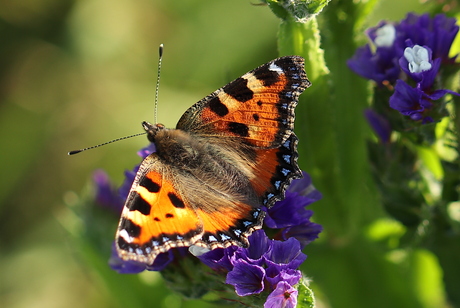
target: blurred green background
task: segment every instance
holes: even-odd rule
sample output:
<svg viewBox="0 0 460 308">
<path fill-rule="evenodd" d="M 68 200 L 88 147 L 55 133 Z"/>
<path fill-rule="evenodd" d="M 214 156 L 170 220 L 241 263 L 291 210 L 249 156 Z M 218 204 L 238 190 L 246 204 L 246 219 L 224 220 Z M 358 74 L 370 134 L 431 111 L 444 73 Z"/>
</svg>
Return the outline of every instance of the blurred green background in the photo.
<svg viewBox="0 0 460 308">
<path fill-rule="evenodd" d="M 141 120 L 154 121 L 153 116 L 158 47 L 162 42 L 165 46 L 157 119 L 168 127 L 174 127 L 181 114 L 196 101 L 235 78 L 255 67 L 277 57 L 276 36 L 279 22 L 266 6 L 259 6 L 248 0 L 207 1 L 127 0 L 112 1 L 104 0 L 19 0 L 15 1 L 0 1 L 0 159 L 0 307 L 115 307 L 116 303 L 96 273 L 82 261 L 66 230 L 61 225 L 68 213 L 65 203 L 71 204 L 88 183 L 94 170 L 103 167 L 118 184 L 123 180 L 123 171 L 140 162 L 135 152 L 148 143 L 144 137 L 134 138 L 70 157 L 66 152 L 142 131 Z M 387 0 L 380 3 L 376 14 L 369 16 L 368 25 L 374 25 L 382 18 L 400 20 L 409 10 L 422 12 L 424 7 L 416 1 Z M 181 303 L 174 294 L 165 299 L 173 308 Z M 155 286 L 163 284 L 157 274 L 146 277 Z M 310 252 L 309 259 L 316 258 Z M 311 207 L 322 206 L 320 202 Z"/>
</svg>

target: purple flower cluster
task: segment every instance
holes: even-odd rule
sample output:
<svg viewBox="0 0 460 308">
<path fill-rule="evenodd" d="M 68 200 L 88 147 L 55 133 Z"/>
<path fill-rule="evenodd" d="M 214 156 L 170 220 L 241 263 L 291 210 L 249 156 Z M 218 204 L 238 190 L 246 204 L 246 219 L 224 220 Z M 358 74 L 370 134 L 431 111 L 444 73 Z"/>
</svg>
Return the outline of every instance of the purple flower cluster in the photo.
<svg viewBox="0 0 460 308">
<path fill-rule="evenodd" d="M 294 287 L 299 281 L 302 273 L 297 269 L 307 256 L 300 251 L 308 244 L 317 238 L 322 229 L 321 225 L 311 222 L 312 211 L 304 207 L 322 198 L 321 194 L 312 185 L 310 175 L 303 173 L 304 178 L 293 181 L 287 191 L 285 199 L 278 202 L 269 209 L 264 209 L 267 213 L 264 223 L 266 228 L 279 230 L 275 237 L 280 240 L 270 240 L 263 230 L 256 231 L 249 237 L 250 247 L 244 248 L 234 246 L 224 249 L 205 250 L 192 246 L 190 252 L 198 257 L 202 262 L 218 272 L 226 275 L 226 283 L 234 286 L 237 294 L 243 296 L 267 292 L 268 296 L 264 307 L 295 307 L 297 300 L 297 291 Z M 125 180 L 118 192 L 113 190 L 107 176 L 101 171 L 96 172 L 94 178 L 97 189 L 96 200 L 105 207 L 121 214 L 122 202 L 127 197 L 139 165 L 132 170 L 125 172 Z M 161 271 L 173 261 L 175 257 L 189 255 L 187 248 L 175 248 L 159 255 L 151 265 L 130 261 L 123 261 L 118 255 L 113 244 L 112 254 L 109 263 L 112 268 L 121 273 L 137 273 L 147 270 Z M 143 159 L 156 150 L 152 144 L 138 152 Z"/>
<path fill-rule="evenodd" d="M 221 271 L 227 273 L 226 283 L 234 286 L 236 293 L 240 296 L 245 296 L 269 292 L 264 307 L 295 307 L 297 303 L 297 291 L 294 287 L 300 280 L 302 275 L 298 268 L 307 256 L 301 252 L 301 243 L 293 237 L 285 241 L 270 240 L 266 235 L 264 230 L 258 230 L 249 237 L 250 246 L 247 248 L 235 247 L 233 246 L 226 249 L 216 249 L 199 256 L 201 261 L 216 271 Z"/>
<path fill-rule="evenodd" d="M 436 79 L 443 65 L 455 65 L 456 56 L 449 58 L 449 52 L 453 41 L 459 30 L 455 18 L 448 18 L 441 14 L 431 18 L 428 14 L 418 15 L 410 13 L 399 23 L 382 22 L 377 26 L 366 31 L 371 43 L 357 49 L 355 55 L 347 62 L 350 69 L 363 77 L 374 81 L 380 86 L 386 86 L 390 88 L 394 88 L 394 92 L 389 101 L 390 107 L 394 109 L 416 121 L 420 120 L 425 123 L 434 121 L 429 113 L 433 108 L 433 102 L 441 98 L 448 93 L 458 95 L 455 91 L 444 89 L 437 89 Z"/>
</svg>

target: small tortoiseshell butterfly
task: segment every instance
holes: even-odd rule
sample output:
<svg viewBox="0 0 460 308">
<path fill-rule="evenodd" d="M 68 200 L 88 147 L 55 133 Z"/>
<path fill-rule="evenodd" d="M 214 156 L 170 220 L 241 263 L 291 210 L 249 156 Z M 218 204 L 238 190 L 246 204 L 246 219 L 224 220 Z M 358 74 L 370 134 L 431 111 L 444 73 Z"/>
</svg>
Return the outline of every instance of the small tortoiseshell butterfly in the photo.
<svg viewBox="0 0 460 308">
<path fill-rule="evenodd" d="M 188 109 L 180 119 L 175 129 L 167 129 L 161 124 L 142 123 L 149 140 L 156 145 L 156 151 L 145 158 L 138 171 L 123 209 L 116 237 L 116 245 L 119 256 L 123 259 L 152 264 L 157 255 L 174 247 L 184 247 L 196 245 L 210 249 L 235 245 L 248 247 L 247 237 L 255 230 L 261 228 L 264 216 L 263 206 L 270 208 L 275 202 L 284 198 L 286 188 L 292 180 L 302 176 L 297 161 L 297 138 L 293 131 L 294 125 L 294 109 L 302 92 L 311 85 L 304 70 L 304 59 L 298 56 L 288 56 L 276 59 L 251 71 L 209 95 Z"/>
</svg>

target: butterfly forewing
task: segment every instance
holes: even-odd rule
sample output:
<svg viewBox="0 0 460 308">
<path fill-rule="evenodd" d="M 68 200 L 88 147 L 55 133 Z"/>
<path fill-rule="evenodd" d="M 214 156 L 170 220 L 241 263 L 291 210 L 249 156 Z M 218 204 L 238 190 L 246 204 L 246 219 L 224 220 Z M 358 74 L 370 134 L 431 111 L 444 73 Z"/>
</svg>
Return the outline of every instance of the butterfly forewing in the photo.
<svg viewBox="0 0 460 308">
<path fill-rule="evenodd" d="M 299 95 L 310 85 L 304 70 L 304 58 L 293 56 L 279 58 L 261 66 L 246 74 L 211 94 L 191 107 L 181 118 L 177 124 L 177 128 L 200 134 L 239 138 L 249 144 L 257 147 L 268 148 L 277 147 L 287 139 L 293 131 L 294 119 L 294 109 L 297 104 Z"/>
<path fill-rule="evenodd" d="M 171 180 L 172 175 L 170 170 L 159 160 L 157 155 L 153 153 L 144 160 L 139 170 L 124 207 L 118 229 L 116 243 L 119 254 L 125 259 L 151 263 L 158 254 L 166 251 L 173 247 L 180 247 L 189 246 L 202 236 L 203 230 L 202 222 L 195 211 L 182 197 Z"/>
</svg>

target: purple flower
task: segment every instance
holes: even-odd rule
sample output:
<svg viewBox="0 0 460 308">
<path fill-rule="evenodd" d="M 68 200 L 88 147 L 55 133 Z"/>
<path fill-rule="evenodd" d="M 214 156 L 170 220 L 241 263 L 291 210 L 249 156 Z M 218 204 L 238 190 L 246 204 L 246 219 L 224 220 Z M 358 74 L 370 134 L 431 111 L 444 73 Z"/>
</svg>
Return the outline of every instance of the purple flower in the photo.
<svg viewBox="0 0 460 308">
<path fill-rule="evenodd" d="M 418 88 L 413 88 L 405 82 L 401 80 L 398 80 L 395 87 L 395 93 L 391 96 L 389 101 L 390 107 L 399 111 L 404 115 L 409 116 L 413 120 L 420 120 L 424 117 L 423 114 L 425 110 L 431 108 L 432 103 L 424 97 L 423 92 Z"/>
<path fill-rule="evenodd" d="M 251 263 L 260 265 L 264 264 L 265 260 L 265 254 L 271 249 L 273 244 L 273 240 L 269 239 L 265 234 L 264 230 L 259 230 L 254 232 L 248 239 L 250 244 L 248 248 L 244 248 L 236 249 L 232 256 L 229 258 L 233 266 L 240 260 L 245 260 Z"/>
<path fill-rule="evenodd" d="M 357 74 L 367 79 L 374 80 L 378 85 L 383 84 L 384 81 L 394 82 L 399 77 L 400 71 L 398 64 L 398 60 L 394 48 L 385 46 L 381 47 L 377 47 L 377 52 L 372 52 L 370 45 L 366 45 L 357 49 L 353 57 L 346 62 L 349 68 Z"/>
<path fill-rule="evenodd" d="M 243 260 L 238 262 L 228 274 L 226 279 L 226 283 L 235 286 L 235 292 L 240 296 L 244 296 L 261 293 L 264 289 L 265 269 L 261 266 L 251 264 Z"/>
<path fill-rule="evenodd" d="M 383 143 L 388 143 L 390 140 L 392 130 L 389 121 L 383 116 L 379 114 L 373 110 L 369 108 L 367 109 L 366 109 L 364 113 L 367 120 L 370 125 L 374 131 Z"/>
<path fill-rule="evenodd" d="M 441 62 L 440 58 L 432 60 L 432 50 L 426 46 L 413 45 L 411 41 L 407 41 L 409 47 L 405 48 L 403 55 L 399 60 L 399 64 L 402 70 L 419 85 L 422 90 L 429 91 L 433 85 L 439 70 Z"/>
<path fill-rule="evenodd" d="M 371 28 L 365 31 L 371 42 L 371 43 L 357 49 L 354 56 L 347 61 L 349 68 L 357 74 L 367 79 L 374 80 L 377 84 L 381 85 L 386 81 L 392 83 L 396 81 L 400 74 L 400 69 L 398 64 L 398 60 L 402 51 L 401 47 L 394 43 L 397 35 L 395 27 L 392 23 L 388 23 L 383 21 L 376 27 Z"/>
<path fill-rule="evenodd" d="M 292 237 L 298 240 L 303 248 L 304 247 L 317 238 L 323 229 L 321 225 L 308 221 L 296 226 L 289 227 L 285 228 L 281 231 L 281 239 L 286 240 Z"/>
<path fill-rule="evenodd" d="M 298 270 L 290 269 L 290 268 L 279 271 L 274 267 L 269 267 L 266 271 L 266 278 L 269 283 L 273 286 L 276 286 L 279 282 L 283 281 L 288 283 L 288 284 L 292 286 L 297 284 L 300 280 L 302 276 L 301 272 Z"/>
<path fill-rule="evenodd" d="M 447 63 L 454 63 L 455 57 L 449 59 L 448 54 L 454 39 L 460 28 L 455 25 L 456 21 L 455 18 L 448 18 L 441 14 L 437 15 L 433 18 L 426 14 L 420 16 L 410 13 L 399 23 L 394 24 L 386 22 L 382 22 L 376 27 L 367 30 L 367 34 L 371 42 L 357 49 L 354 56 L 347 63 L 351 70 L 365 78 L 373 80 L 378 84 L 382 84 L 385 80 L 392 84 L 398 79 L 401 73 L 400 69 L 399 60 L 403 55 L 407 45 L 408 39 L 412 44 L 430 48 L 432 51 L 432 58 Z"/>
<path fill-rule="evenodd" d="M 275 290 L 268 296 L 266 301 L 263 308 L 295 308 L 297 304 L 297 299 L 298 291 L 286 282 L 282 281 L 277 284 L 277 285 Z"/>
<path fill-rule="evenodd" d="M 422 46 L 424 45 L 430 47 L 433 51 L 433 58 L 441 58 L 445 62 L 453 63 L 456 56 L 452 58 L 448 57 L 451 46 L 460 28 L 456 24 L 456 18 L 447 18 L 444 14 L 439 14 L 432 18 L 427 13 L 419 16 L 413 13 L 409 13 L 404 20 L 402 20 L 396 28 L 397 33 L 399 34 L 397 38 L 397 44 L 403 46 L 408 38 L 415 44 Z"/>
<path fill-rule="evenodd" d="M 154 152 L 156 152 L 156 148 L 154 143 L 150 143 L 149 145 L 143 148 L 139 151 L 136 153 L 143 159 L 144 159 L 149 155 Z"/>
<path fill-rule="evenodd" d="M 108 176 L 105 172 L 101 170 L 96 170 L 93 175 L 93 180 L 95 184 L 96 190 L 96 202 L 103 207 L 113 210 L 115 213 L 120 214 L 123 207 L 124 200 L 120 197 L 116 190 L 113 186 Z"/>
<path fill-rule="evenodd" d="M 291 238 L 286 241 L 279 241 L 273 240 L 270 249 L 265 253 L 264 258 L 267 266 L 271 266 L 280 269 L 297 269 L 305 260 L 307 256 L 301 252 L 301 246 L 299 241 L 295 238 Z"/>
<path fill-rule="evenodd" d="M 196 255 L 203 263 L 216 271 L 228 272 L 233 269 L 233 265 L 230 259 L 239 248 L 239 247 L 235 246 L 231 246 L 224 249 L 216 249 L 212 250 L 200 255 L 196 254 L 192 252 L 192 254 Z"/>
<path fill-rule="evenodd" d="M 289 187 L 285 195 L 285 199 L 278 202 L 269 209 L 265 209 L 267 212 L 264 222 L 268 228 L 278 229 L 282 229 L 281 238 L 285 240 L 292 236 L 296 237 L 304 246 L 318 237 L 318 235 L 322 230 L 321 226 L 310 221 L 313 212 L 304 208 L 312 203 L 321 199 L 322 197 L 321 193 L 312 185 L 311 178 L 307 173 L 303 172 L 303 178 L 294 180 Z"/>
<path fill-rule="evenodd" d="M 301 279 L 301 272 L 297 269 L 307 256 L 301 252 L 301 244 L 297 239 L 291 238 L 286 241 L 282 241 L 272 240 L 268 238 L 263 230 L 257 230 L 249 238 L 250 246 L 247 248 L 236 247 L 231 247 L 224 249 L 216 249 L 199 256 L 199 259 L 206 264 L 209 264 L 214 270 L 228 272 L 226 280 L 226 283 L 234 286 L 237 294 L 243 296 L 258 294 L 264 291 L 269 291 L 272 295 L 272 300 L 267 299 L 266 303 L 270 304 L 275 302 L 280 299 L 277 297 L 281 287 L 289 292 L 293 298 L 289 299 L 290 304 L 296 302 L 297 291 L 293 288 Z"/>
<path fill-rule="evenodd" d="M 427 116 L 427 112 L 433 105 L 432 101 L 438 100 L 448 93 L 459 96 L 460 94 L 449 90 L 437 90 L 429 94 L 426 93 L 420 89 L 420 87 L 413 88 L 403 81 L 402 80 L 398 80 L 395 87 L 395 92 L 390 98 L 390 107 L 397 110 L 402 114 L 408 116 L 413 120 L 423 120 L 423 123 L 431 122 L 433 121 L 431 117 Z"/>
<path fill-rule="evenodd" d="M 365 46 L 357 49 L 356 53 L 348 62 L 348 66 L 356 73 L 366 78 L 373 80 L 379 85 L 387 84 L 390 91 L 394 84 L 394 92 L 389 101 L 390 107 L 394 109 L 416 121 L 420 120 L 424 123 L 432 122 L 445 114 L 437 108 L 433 108 L 433 102 L 448 93 L 458 95 L 453 91 L 435 89 L 435 80 L 438 80 L 441 65 L 452 65 L 455 59 L 448 56 L 453 41 L 459 30 L 455 18 L 448 18 L 441 14 L 431 18 L 428 14 L 418 15 L 410 13 L 401 22 L 392 24 L 387 22 L 382 22 L 376 27 L 370 29 L 366 32 L 371 42 Z M 382 126 L 378 127 L 373 125 L 374 129 L 378 128 L 382 132 Z M 431 109 L 435 110 L 432 115 Z"/>
</svg>

